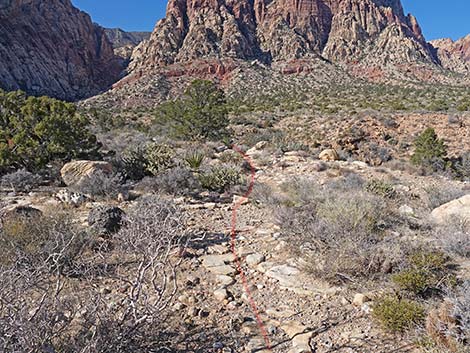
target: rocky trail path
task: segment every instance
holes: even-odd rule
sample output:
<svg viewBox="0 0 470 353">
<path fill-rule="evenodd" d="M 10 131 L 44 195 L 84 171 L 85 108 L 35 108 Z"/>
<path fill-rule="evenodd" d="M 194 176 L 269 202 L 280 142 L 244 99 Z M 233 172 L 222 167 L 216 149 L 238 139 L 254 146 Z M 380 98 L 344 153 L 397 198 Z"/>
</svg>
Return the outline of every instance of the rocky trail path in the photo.
<svg viewBox="0 0 470 353">
<path fill-rule="evenodd" d="M 197 225 L 206 225 L 203 238 L 195 242 L 195 247 L 188 249 L 191 259 L 187 274 L 191 281 L 197 278 L 196 283 L 187 293 L 178 298 L 178 308 L 185 303 L 194 303 L 186 306 L 187 313 L 195 313 L 193 306 L 204 307 L 209 317 L 217 323 L 218 327 L 235 339 L 213 343 L 213 352 L 277 352 L 281 353 L 336 352 L 413 352 L 413 346 L 404 341 L 402 349 L 396 350 L 396 343 L 393 337 L 387 337 L 371 322 L 370 307 L 367 296 L 349 289 L 333 286 L 316 278 L 308 272 L 302 260 L 291 253 L 282 237 L 270 210 L 264 209 L 253 202 L 242 203 L 238 211 L 236 250 L 249 284 L 249 289 L 260 315 L 264 327 L 260 327 L 250 304 L 250 299 L 246 292 L 231 249 L 230 234 L 231 213 L 234 205 L 213 203 L 186 205 L 192 212 L 192 224 Z M 279 162 L 283 169 L 281 174 L 278 170 L 258 171 L 256 180 L 277 187 L 289 177 L 311 175 L 319 166 L 296 155 L 289 155 Z M 365 165 L 358 163 L 349 165 L 351 169 L 365 173 Z M 270 351 L 263 336 L 264 328 L 269 338 Z M 198 317 L 196 321 L 203 325 L 205 321 Z M 198 298 L 195 305 L 191 296 Z"/>
</svg>

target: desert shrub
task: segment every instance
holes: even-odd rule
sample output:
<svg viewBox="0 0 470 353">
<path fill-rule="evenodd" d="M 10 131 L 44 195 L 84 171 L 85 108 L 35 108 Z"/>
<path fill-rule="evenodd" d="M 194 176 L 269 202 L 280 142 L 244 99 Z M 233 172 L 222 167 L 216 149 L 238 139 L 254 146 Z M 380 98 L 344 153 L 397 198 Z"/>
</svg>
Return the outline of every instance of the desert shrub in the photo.
<svg viewBox="0 0 470 353">
<path fill-rule="evenodd" d="M 277 151 L 283 152 L 284 153 L 292 151 L 309 151 L 309 147 L 296 139 L 295 139 L 284 134 L 276 134 L 278 135 L 273 135 L 273 138 L 272 143 Z"/>
<path fill-rule="evenodd" d="M 465 195 L 465 191 L 460 188 L 453 185 L 432 185 L 425 188 L 427 202 L 428 206 L 431 210 L 449 202 L 459 198 Z"/>
<path fill-rule="evenodd" d="M 16 92 L 6 93 L 0 90 L 0 169 L 25 167 L 29 170 L 37 170 L 42 168 L 49 162 L 53 160 L 64 160 L 77 159 L 91 155 L 96 155 L 100 146 L 97 142 L 96 137 L 89 132 L 89 121 L 77 112 L 77 108 L 74 104 L 62 102 L 48 97 L 27 97 L 23 92 Z"/>
<path fill-rule="evenodd" d="M 395 193 L 395 188 L 390 184 L 382 180 L 374 179 L 369 181 L 368 181 L 365 187 L 365 190 L 372 193 L 386 198 L 390 198 L 394 197 Z"/>
<path fill-rule="evenodd" d="M 219 154 L 218 159 L 221 163 L 226 164 L 240 165 L 243 164 L 244 160 L 242 155 L 234 150 L 229 149 Z"/>
<path fill-rule="evenodd" d="M 147 172 L 155 176 L 170 168 L 174 166 L 174 162 L 173 160 L 174 156 L 174 152 L 173 148 L 167 145 L 163 144 L 152 143 L 152 144 L 147 145 L 145 154 L 146 160 L 145 168 Z"/>
<path fill-rule="evenodd" d="M 177 196 L 189 195 L 200 188 L 199 182 L 196 176 L 191 171 L 186 168 L 180 167 L 175 167 L 164 172 L 157 177 L 145 177 L 137 186 L 137 188 L 145 190 Z"/>
<path fill-rule="evenodd" d="M 132 147 L 124 151 L 118 163 L 118 167 L 122 170 L 126 178 L 133 180 L 140 180 L 146 176 L 155 176 L 175 166 L 174 156 L 175 158 L 175 153 L 172 147 L 166 144 L 154 143 L 150 143 L 148 144 Z"/>
<path fill-rule="evenodd" d="M 15 172 L 4 175 L 1 179 L 1 186 L 7 189 L 11 189 L 15 192 L 28 192 L 38 187 L 41 180 L 41 177 L 35 174 L 31 173 L 25 169 L 20 169 Z"/>
<path fill-rule="evenodd" d="M 449 299 L 453 306 L 453 316 L 457 319 L 458 325 L 458 332 L 457 337 L 458 341 L 464 344 L 470 344 L 470 281 L 468 280 L 464 282 L 453 291 L 450 293 Z"/>
<path fill-rule="evenodd" d="M 456 177 L 463 181 L 470 181 L 470 152 L 464 152 L 460 157 L 460 158 L 455 161 L 453 167 Z"/>
<path fill-rule="evenodd" d="M 389 331 L 401 333 L 423 323 L 425 318 L 425 310 L 419 303 L 412 301 L 391 296 L 384 296 L 375 302 L 373 308 L 373 316 L 381 325 L 385 329 Z"/>
<path fill-rule="evenodd" d="M 16 265 L 24 269 L 37 271 L 39 269 L 49 272 L 73 273 L 75 264 L 74 261 L 80 254 L 87 239 L 86 235 L 78 230 L 71 220 L 69 215 L 60 212 L 50 216 L 28 217 L 14 217 L 5 221 L 0 231 L 0 243 L 3 253 L 0 263 L 6 266 Z"/>
<path fill-rule="evenodd" d="M 470 111 L 470 100 L 466 100 L 468 101 L 462 101 L 457 107 L 457 109 L 459 112 Z"/>
<path fill-rule="evenodd" d="M 288 199 L 280 193 L 276 192 L 273 188 L 266 184 L 262 183 L 255 183 L 253 190 L 250 196 L 251 199 L 262 204 L 267 205 L 273 207 L 277 207 L 281 205 Z"/>
<path fill-rule="evenodd" d="M 447 148 L 443 140 L 438 138 L 437 134 L 433 128 L 428 128 L 414 141 L 415 151 L 411 158 L 412 163 L 434 171 L 441 171 L 446 169 L 447 163 L 445 159 L 447 155 Z"/>
<path fill-rule="evenodd" d="M 452 289 L 445 300 L 440 303 L 437 307 L 430 311 L 427 317 L 425 326 L 428 340 L 428 346 L 430 349 L 425 351 L 431 353 L 439 353 L 443 352 L 452 353 L 466 353 L 470 337 L 469 317 L 468 313 L 470 301 L 469 300 L 468 291 L 470 287 L 465 283 L 460 287 Z"/>
<path fill-rule="evenodd" d="M 455 279 L 449 259 L 444 253 L 436 251 L 427 251 L 419 250 L 412 253 L 408 258 L 408 268 L 392 276 L 393 282 L 398 285 L 401 289 L 412 293 L 416 295 L 423 295 L 432 290 L 439 289 L 455 281 Z"/>
<path fill-rule="evenodd" d="M 202 80 L 195 80 L 187 87 L 182 98 L 177 100 L 167 102 L 160 105 L 156 114 L 156 123 L 169 126 L 170 130 L 176 137 L 193 140 L 219 139 L 226 134 L 226 129 L 229 123 L 228 114 L 224 92 L 218 88 L 213 82 Z"/>
<path fill-rule="evenodd" d="M 69 187 L 72 191 L 80 193 L 94 199 L 116 199 L 119 193 L 123 190 L 123 186 L 121 184 L 121 177 L 118 175 L 109 175 L 101 171 L 98 171 L 90 176 L 81 179 L 79 183 L 70 187 Z"/>
<path fill-rule="evenodd" d="M 185 155 L 184 160 L 189 167 L 193 170 L 199 170 L 201 167 L 203 163 L 205 158 L 205 154 L 198 151 L 194 151 Z"/>
<path fill-rule="evenodd" d="M 339 280 L 370 275 L 382 271 L 385 261 L 394 257 L 400 258 L 394 250 L 402 251 L 382 241 L 382 231 L 389 225 L 391 216 L 382 198 L 354 190 L 347 192 L 336 189 L 329 185 L 322 187 L 305 180 L 290 183 L 288 197 L 276 213 L 277 221 L 281 228 L 282 234 L 287 238 L 290 245 L 308 259 L 310 270 L 329 280 Z"/>
<path fill-rule="evenodd" d="M 174 342 L 175 333 L 179 334 L 178 329 L 173 334 L 172 342 L 167 335 L 171 330 L 168 326 L 170 312 L 169 307 L 177 289 L 176 269 L 182 258 L 177 255 L 187 240 L 184 214 L 171 203 L 152 197 L 141 199 L 129 212 L 120 231 L 113 236 L 114 250 L 113 254 L 87 251 L 82 253 L 78 268 L 80 277 L 76 278 L 63 271 L 46 272 L 41 270 L 43 263 L 58 262 L 76 246 L 67 228 L 55 230 L 49 257 L 42 256 L 42 250 L 34 256 L 39 262 L 27 268 L 18 261 L 10 266 L 0 264 L 0 297 L 5 305 L 0 305 L 0 352 L 61 352 L 65 353 L 82 352 L 96 353 L 129 352 L 160 352 L 162 347 L 170 347 Z M 113 292 L 112 304 L 108 299 L 107 294 L 99 289 L 105 283 L 111 283 L 120 290 Z M 37 248 L 41 250 L 43 245 L 39 244 Z"/>
<path fill-rule="evenodd" d="M 119 166 L 117 167 L 122 170 L 124 175 L 129 179 L 134 180 L 140 180 L 147 175 L 146 166 L 147 161 L 146 154 L 146 150 L 144 146 L 133 146 L 133 147 L 126 149 L 122 154 L 121 158 L 117 162 Z"/>
<path fill-rule="evenodd" d="M 436 241 L 442 249 L 452 256 L 453 255 L 457 255 L 466 258 L 470 258 L 470 228 L 467 222 L 456 219 L 449 222 L 444 226 L 438 227 L 434 232 Z"/>
<path fill-rule="evenodd" d="M 222 192 L 227 190 L 231 187 L 236 185 L 243 184 L 244 180 L 239 168 L 227 165 L 222 165 L 218 166 L 214 166 L 198 175 L 199 182 L 203 188 L 209 190 Z"/>
<path fill-rule="evenodd" d="M 342 177 L 329 182 L 328 187 L 332 189 L 345 192 L 354 191 L 359 191 L 363 190 L 366 183 L 364 179 L 359 175 L 355 173 L 349 172 L 347 171 Z"/>
</svg>

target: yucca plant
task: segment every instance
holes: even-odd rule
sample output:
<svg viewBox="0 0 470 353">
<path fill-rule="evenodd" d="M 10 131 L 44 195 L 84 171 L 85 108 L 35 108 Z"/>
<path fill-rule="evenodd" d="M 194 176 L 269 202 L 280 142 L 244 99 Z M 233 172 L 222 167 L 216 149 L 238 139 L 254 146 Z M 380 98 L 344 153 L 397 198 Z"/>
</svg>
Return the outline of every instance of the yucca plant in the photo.
<svg viewBox="0 0 470 353">
<path fill-rule="evenodd" d="M 200 169 L 205 159 L 205 155 L 203 153 L 196 151 L 187 154 L 184 158 L 184 160 L 191 169 L 197 171 Z"/>
</svg>

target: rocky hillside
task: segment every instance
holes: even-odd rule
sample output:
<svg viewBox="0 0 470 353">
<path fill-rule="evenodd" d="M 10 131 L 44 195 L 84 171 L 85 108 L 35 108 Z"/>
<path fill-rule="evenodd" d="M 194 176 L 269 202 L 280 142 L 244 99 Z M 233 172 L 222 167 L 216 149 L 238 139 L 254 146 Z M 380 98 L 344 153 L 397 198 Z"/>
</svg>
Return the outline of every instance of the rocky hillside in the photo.
<svg viewBox="0 0 470 353">
<path fill-rule="evenodd" d="M 181 0 L 169 0 L 166 18 L 158 22 L 150 40 L 139 47 L 134 53 L 131 70 L 147 70 L 175 63 L 182 63 L 202 58 L 232 58 L 246 60 L 258 60 L 267 63 L 306 58 L 322 58 L 339 63 L 351 63 L 359 61 L 366 63 L 434 63 L 436 60 L 424 38 L 417 20 L 411 15 L 406 16 L 399 0 L 213 0 L 189 1 Z"/>
<path fill-rule="evenodd" d="M 68 100 L 74 100 L 94 95 L 105 90 L 119 78 L 122 68 L 116 57 L 103 29 L 93 23 L 88 15 L 74 7 L 69 0 L 0 0 L 0 87 L 7 90 L 21 89 L 32 95 L 47 95 Z"/>
<path fill-rule="evenodd" d="M 105 29 L 106 34 L 109 40 L 112 44 L 114 48 L 118 48 L 123 47 L 129 45 L 136 46 L 141 42 L 149 38 L 151 33 L 149 32 L 127 32 L 119 28 L 115 28 L 111 29 Z"/>
<path fill-rule="evenodd" d="M 465 37 L 455 41 L 449 38 L 436 40 L 430 42 L 436 50 L 436 53 L 441 63 L 444 67 L 453 71 L 466 73 L 470 70 L 470 34 Z"/>
<path fill-rule="evenodd" d="M 124 59 L 128 60 L 131 56 L 134 48 L 143 41 L 149 39 L 151 34 L 150 32 L 127 32 L 119 28 L 115 28 L 111 29 L 105 29 L 106 34 L 109 40 L 112 44 L 116 55 Z"/>
</svg>

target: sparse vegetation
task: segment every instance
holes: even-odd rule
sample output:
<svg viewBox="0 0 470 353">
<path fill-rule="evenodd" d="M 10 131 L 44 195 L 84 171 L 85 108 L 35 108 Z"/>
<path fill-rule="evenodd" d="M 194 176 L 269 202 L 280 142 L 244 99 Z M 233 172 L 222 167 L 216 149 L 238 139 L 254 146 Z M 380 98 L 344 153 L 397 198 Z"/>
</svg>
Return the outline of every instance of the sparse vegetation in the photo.
<svg viewBox="0 0 470 353">
<path fill-rule="evenodd" d="M 124 188 L 121 183 L 121 177 L 118 175 L 109 175 L 100 171 L 99 171 L 88 177 L 81 179 L 79 183 L 69 188 L 73 191 L 87 196 L 93 199 L 116 199 L 118 195 Z"/>
<path fill-rule="evenodd" d="M 470 231 L 469 226 L 467 221 L 463 220 L 456 219 L 443 226 L 440 227 L 435 230 L 435 237 L 438 243 L 442 249 L 452 256 L 460 256 L 466 258 L 470 258 Z"/>
<path fill-rule="evenodd" d="M 389 258 L 396 256 L 392 248 L 384 252 L 386 245 L 382 243 L 382 231 L 386 228 L 389 221 L 390 214 L 381 198 L 363 193 L 355 181 L 345 182 L 357 186 L 353 188 L 345 188 L 331 185 L 323 188 L 310 181 L 291 181 L 287 186 L 288 198 L 282 201 L 282 206 L 278 212 L 278 222 L 283 233 L 289 241 L 303 256 L 307 256 L 310 262 L 309 268 L 316 273 L 330 280 L 347 280 L 353 277 L 359 277 L 381 272 L 383 263 Z M 392 261 L 399 261 L 398 257 Z"/>
<path fill-rule="evenodd" d="M 154 192 L 163 193 L 171 195 L 190 195 L 200 189 L 200 184 L 197 178 L 193 173 L 193 172 L 183 167 L 175 167 L 164 172 L 157 177 L 145 177 L 138 185 L 138 189 L 146 190 L 148 192 Z"/>
<path fill-rule="evenodd" d="M 83 243 L 82 234 L 71 221 L 64 220 L 56 222 L 51 218 L 35 220 L 19 233 L 1 232 L 2 248 L 11 244 L 7 263 L 3 255 L 0 265 L 0 296 L 5 304 L 0 307 L 0 350 L 11 352 L 89 352 L 93 353 L 158 351 L 163 345 L 168 346 L 167 338 L 173 333 L 170 327 L 163 325 L 176 288 L 175 270 L 179 261 L 170 255 L 185 245 L 185 215 L 173 205 L 157 198 L 145 198 L 133 208 L 120 231 L 112 240 L 113 249 L 100 247 L 89 248 L 88 242 Z M 110 305 L 106 292 L 100 289 L 104 280 L 113 283 L 122 290 L 113 294 L 116 300 Z M 30 231 L 37 228 L 42 230 L 38 235 Z M 88 334 L 93 327 L 93 335 Z"/>
<path fill-rule="evenodd" d="M 365 187 L 366 191 L 370 192 L 379 196 L 385 197 L 386 198 L 390 198 L 394 197 L 395 193 L 395 189 L 394 189 L 393 185 L 390 184 L 382 180 L 373 179 L 368 182 Z"/>
<path fill-rule="evenodd" d="M 467 280 L 454 290 L 450 295 L 450 302 L 452 303 L 453 313 L 452 311 L 453 317 L 457 319 L 457 325 L 458 329 L 456 333 L 454 333 L 456 340 L 463 345 L 467 345 L 467 348 L 470 341 L 470 281 Z"/>
</svg>

